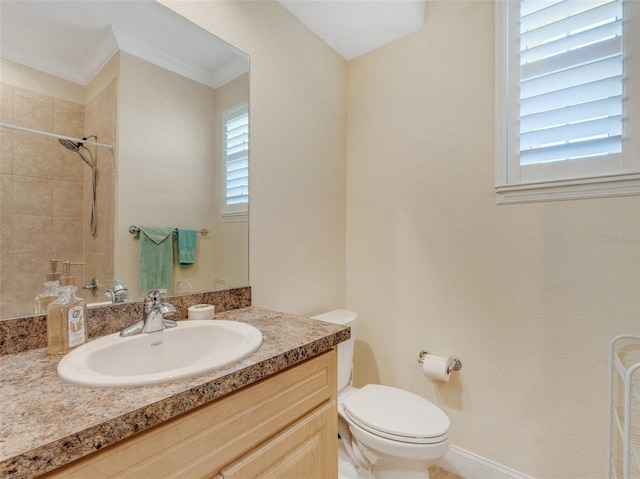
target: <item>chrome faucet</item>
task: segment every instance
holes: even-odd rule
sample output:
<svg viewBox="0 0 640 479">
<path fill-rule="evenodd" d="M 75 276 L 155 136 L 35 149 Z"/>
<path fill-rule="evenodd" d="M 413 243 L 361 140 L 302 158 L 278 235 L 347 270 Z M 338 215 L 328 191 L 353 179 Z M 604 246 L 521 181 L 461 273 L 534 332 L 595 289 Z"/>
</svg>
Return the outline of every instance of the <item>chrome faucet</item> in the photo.
<svg viewBox="0 0 640 479">
<path fill-rule="evenodd" d="M 116 279 L 108 279 L 114 283 L 114 288 L 105 291 L 105 296 L 110 297 L 113 304 L 125 302 L 128 298 L 128 286 L 123 281 Z"/>
<path fill-rule="evenodd" d="M 143 319 L 121 331 L 120 336 L 126 337 L 142 333 L 150 333 L 164 330 L 166 328 L 176 327 L 176 321 L 165 319 L 163 316 L 176 313 L 174 306 L 169 303 L 161 302 L 161 295 L 167 290 L 153 290 L 146 295 L 144 307 L 145 307 Z"/>
</svg>

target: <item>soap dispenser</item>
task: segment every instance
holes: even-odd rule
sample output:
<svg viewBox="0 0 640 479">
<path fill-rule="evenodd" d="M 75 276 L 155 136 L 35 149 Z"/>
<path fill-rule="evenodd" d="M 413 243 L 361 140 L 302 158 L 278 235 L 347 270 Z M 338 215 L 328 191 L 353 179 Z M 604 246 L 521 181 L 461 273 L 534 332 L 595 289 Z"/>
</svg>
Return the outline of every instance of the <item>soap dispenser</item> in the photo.
<svg viewBox="0 0 640 479">
<path fill-rule="evenodd" d="M 71 266 L 85 264 L 81 262 L 74 263 L 67 261 L 62 261 L 62 275 L 60 279 L 59 294 L 58 298 L 47 307 L 47 322 L 48 354 L 65 354 L 74 348 L 86 342 L 87 338 L 86 326 L 87 306 L 83 299 L 76 296 L 77 288 L 74 283 L 75 279 L 70 273 Z"/>
<path fill-rule="evenodd" d="M 42 314 L 46 313 L 48 305 L 59 297 L 58 290 L 61 273 L 57 272 L 58 260 L 54 259 L 50 259 L 50 271 L 46 276 L 46 281 L 44 284 L 44 289 L 35 299 L 35 314 Z"/>
</svg>

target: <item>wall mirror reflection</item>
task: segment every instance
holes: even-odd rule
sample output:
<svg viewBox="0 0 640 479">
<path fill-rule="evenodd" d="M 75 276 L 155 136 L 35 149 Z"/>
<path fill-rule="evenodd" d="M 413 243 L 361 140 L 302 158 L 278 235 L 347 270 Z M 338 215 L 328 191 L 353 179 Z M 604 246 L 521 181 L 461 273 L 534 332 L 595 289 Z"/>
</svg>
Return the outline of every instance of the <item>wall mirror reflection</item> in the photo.
<svg viewBox="0 0 640 479">
<path fill-rule="evenodd" d="M 52 258 L 85 264 L 71 267 L 79 290 L 89 303 L 109 302 L 117 296 L 113 294 L 126 283 L 129 299 L 141 298 L 145 286 L 157 280 L 157 268 L 170 273 L 169 292 L 174 294 L 248 286 L 248 56 L 154 1 L 1 1 L 1 163 L 1 239 L 0 318 L 35 314 L 35 297 L 43 291 Z M 172 259 L 160 258 L 141 244 L 146 225 L 170 231 Z M 177 235 L 185 230 L 179 256 Z"/>
</svg>

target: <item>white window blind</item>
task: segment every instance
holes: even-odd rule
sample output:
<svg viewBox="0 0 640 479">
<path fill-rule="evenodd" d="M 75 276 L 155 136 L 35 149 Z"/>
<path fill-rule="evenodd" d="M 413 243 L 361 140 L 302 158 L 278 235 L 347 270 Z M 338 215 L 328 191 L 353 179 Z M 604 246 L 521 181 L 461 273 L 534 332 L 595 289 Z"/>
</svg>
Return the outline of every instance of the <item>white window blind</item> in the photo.
<svg viewBox="0 0 640 479">
<path fill-rule="evenodd" d="M 249 194 L 249 125 L 248 104 L 244 103 L 224 112 L 223 117 L 224 155 L 224 175 L 223 214 L 246 212 L 248 208 Z"/>
<path fill-rule="evenodd" d="M 501 40 L 505 61 L 502 71 L 504 88 L 496 94 L 505 95 L 498 118 L 507 134 L 497 136 L 504 155 L 497 179 L 497 185 L 517 185 L 613 176 L 637 172 L 640 153 L 637 140 L 625 145 L 625 134 L 630 141 L 630 123 L 637 110 L 625 104 L 638 99 L 631 85 L 640 78 L 634 78 L 633 67 L 639 63 L 634 56 L 630 30 L 637 26 L 637 16 L 630 6 L 631 0 L 521 0 L 504 2 L 506 10 L 501 19 L 507 32 Z M 632 146 L 630 150 L 625 161 L 624 146 Z"/>
<path fill-rule="evenodd" d="M 520 13 L 520 164 L 525 165 L 537 163 L 587 158 L 621 153 L 622 118 L 622 0 L 604 1 L 560 1 L 549 6 L 546 1 L 522 0 Z"/>
</svg>

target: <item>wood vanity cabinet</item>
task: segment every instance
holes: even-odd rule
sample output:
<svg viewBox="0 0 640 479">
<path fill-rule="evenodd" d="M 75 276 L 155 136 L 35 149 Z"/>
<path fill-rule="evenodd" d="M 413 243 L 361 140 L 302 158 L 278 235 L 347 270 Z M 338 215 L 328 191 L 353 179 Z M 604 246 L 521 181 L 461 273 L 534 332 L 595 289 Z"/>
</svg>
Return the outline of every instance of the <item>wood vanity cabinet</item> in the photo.
<svg viewBox="0 0 640 479">
<path fill-rule="evenodd" d="M 336 351 L 333 349 L 223 397 L 53 471 L 43 477 L 50 478 L 119 478 L 242 479 L 261 478 L 320 479 L 337 478 L 337 422 Z"/>
</svg>

